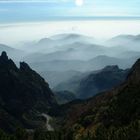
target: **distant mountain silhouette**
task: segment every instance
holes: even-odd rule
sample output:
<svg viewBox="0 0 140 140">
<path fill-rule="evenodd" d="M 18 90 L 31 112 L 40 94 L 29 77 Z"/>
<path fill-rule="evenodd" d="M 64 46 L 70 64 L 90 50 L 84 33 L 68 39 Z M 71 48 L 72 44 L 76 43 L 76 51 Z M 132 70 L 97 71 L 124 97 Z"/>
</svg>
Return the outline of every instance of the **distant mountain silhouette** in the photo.
<svg viewBox="0 0 140 140">
<path fill-rule="evenodd" d="M 119 85 L 125 80 L 127 75 L 128 75 L 129 70 L 123 70 L 118 68 L 120 67 L 116 66 L 108 66 L 106 67 L 100 71 L 96 73 L 91 74 L 85 78 L 81 80 L 78 91 L 79 95 L 77 96 L 80 98 L 88 98 L 93 96 L 97 94 L 98 93 L 111 89 Z"/>
<path fill-rule="evenodd" d="M 63 50 L 71 48 L 70 46 L 72 46 L 71 44 L 81 43 L 82 44 L 91 44 L 95 43 L 95 42 L 94 38 L 83 35 L 70 33 L 66 33 L 68 34 L 57 34 L 53 36 L 40 39 L 38 42 L 29 43 L 28 45 L 28 43 L 23 46 L 23 49 L 29 49 L 27 50 L 35 53 L 39 52 L 40 53 L 47 53 Z"/>
<path fill-rule="evenodd" d="M 119 69 L 119 67 L 115 65 L 111 66 L 107 66 L 104 68 L 100 70 L 92 72 L 87 73 L 83 73 L 77 77 L 75 76 L 68 80 L 64 82 L 62 82 L 55 87 L 54 90 L 59 91 L 64 90 L 68 90 L 74 93 L 75 93 L 76 97 L 81 99 L 85 99 L 96 95 L 96 94 L 101 92 L 104 91 L 108 90 L 117 86 L 122 83 L 125 79 L 129 71 L 130 70 L 125 70 Z"/>
<path fill-rule="evenodd" d="M 119 49 L 124 48 L 126 49 L 127 52 L 127 50 L 140 51 L 139 47 L 140 41 L 140 35 L 121 35 L 114 37 L 106 42 L 106 45 L 113 46 L 122 47 Z"/>
<path fill-rule="evenodd" d="M 58 40 L 62 42 L 65 42 L 69 44 L 69 43 L 78 42 L 83 42 L 87 43 L 85 42 L 91 43 L 95 42 L 95 39 L 92 37 L 87 36 L 79 34 L 71 33 L 65 33 L 63 34 L 57 34 L 50 37 L 50 38 L 54 40 Z"/>
</svg>

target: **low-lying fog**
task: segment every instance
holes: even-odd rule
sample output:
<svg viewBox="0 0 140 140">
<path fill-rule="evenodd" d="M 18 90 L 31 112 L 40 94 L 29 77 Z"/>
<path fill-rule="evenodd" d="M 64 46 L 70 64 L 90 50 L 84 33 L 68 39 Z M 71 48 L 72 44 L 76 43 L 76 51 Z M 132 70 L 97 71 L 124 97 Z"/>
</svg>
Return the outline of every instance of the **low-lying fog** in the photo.
<svg viewBox="0 0 140 140">
<path fill-rule="evenodd" d="M 0 51 L 7 51 L 8 55 L 16 61 L 26 61 L 29 65 L 43 76 L 49 83 L 51 87 L 55 87 L 62 82 L 68 81 L 73 77 L 80 77 L 81 75 L 85 75 L 97 70 L 101 69 L 108 65 L 117 65 L 123 69 L 129 68 L 140 56 L 140 20 L 113 20 L 99 21 L 93 20 L 95 21 L 57 21 L 37 23 L 22 23 L 6 25 L 7 24 L 0 25 Z"/>
<path fill-rule="evenodd" d="M 0 42 L 15 47 L 17 47 L 17 44 L 22 43 L 28 41 L 36 41 L 41 39 L 42 38 L 48 37 L 54 35 L 54 34 L 69 33 L 69 32 L 87 35 L 93 37 L 97 38 L 96 39 L 101 41 L 105 39 L 108 39 L 114 36 L 122 34 L 131 34 L 135 35 L 140 33 L 140 20 L 131 20 L 127 19 L 129 20 L 103 20 L 75 21 L 54 21 L 30 23 L 22 23 L 4 24 L 0 24 Z"/>
</svg>

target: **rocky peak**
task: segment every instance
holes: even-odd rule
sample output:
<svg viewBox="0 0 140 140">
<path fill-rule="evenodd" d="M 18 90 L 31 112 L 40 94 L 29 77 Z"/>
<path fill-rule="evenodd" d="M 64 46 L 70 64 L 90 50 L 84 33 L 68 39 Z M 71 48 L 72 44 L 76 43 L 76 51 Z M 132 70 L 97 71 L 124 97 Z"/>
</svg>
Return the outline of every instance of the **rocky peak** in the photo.
<svg viewBox="0 0 140 140">
<path fill-rule="evenodd" d="M 0 59 L 0 65 L 2 69 L 6 69 L 11 70 L 12 69 L 17 70 L 18 69 L 14 62 L 10 59 L 8 57 L 6 52 L 4 50 L 1 54 Z"/>
<path fill-rule="evenodd" d="M 28 64 L 24 62 L 20 62 L 20 70 L 23 71 L 27 71 L 31 70 L 31 69 Z"/>
<path fill-rule="evenodd" d="M 6 60 L 8 60 L 8 57 L 6 52 L 4 50 L 1 55 L 1 59 Z"/>
<path fill-rule="evenodd" d="M 1 54 L 0 59 L 2 61 L 8 61 L 8 57 L 6 52 L 4 50 Z"/>
<path fill-rule="evenodd" d="M 31 128 L 36 128 L 42 125 L 42 121 L 39 120 L 38 116 L 39 112 L 41 114 L 49 111 L 49 109 L 57 105 L 54 95 L 49 86 L 42 77 L 28 66 L 25 62 L 21 62 L 20 64 L 20 68 L 17 67 L 14 62 L 10 59 L 8 59 L 6 52 L 3 52 L 1 56 L 0 57 L 0 111 L 2 107 L 9 117 L 0 114 L 0 127 L 3 128 L 7 125 L 7 127 L 10 131 L 15 129 L 14 123 L 13 122 L 13 118 L 20 121 L 19 122 L 22 126 Z M 32 116 L 30 117 L 24 117 L 22 116 Z M 29 123 L 31 122 L 35 122 L 35 126 L 34 123 Z M 5 122 L 2 120 L 6 120 Z M 2 127 L 1 126 L 2 123 Z"/>
<path fill-rule="evenodd" d="M 25 62 L 21 62 L 20 64 L 20 68 L 17 67 L 14 62 L 10 59 L 8 59 L 6 52 L 3 52 L 1 56 L 0 57 L 0 107 L 2 102 L 2 107 L 7 110 L 10 115 L 11 113 L 13 117 L 18 118 L 18 120 L 22 120 L 32 127 L 36 127 L 31 125 L 29 121 L 24 120 L 23 116 L 26 114 L 28 115 L 32 115 L 32 111 L 37 113 L 38 112 L 43 113 L 41 112 L 46 112 L 52 107 L 57 105 L 54 95 L 49 86 L 42 77 L 28 66 Z M 1 118 L 0 120 L 0 125 L 1 123 Z"/>
</svg>

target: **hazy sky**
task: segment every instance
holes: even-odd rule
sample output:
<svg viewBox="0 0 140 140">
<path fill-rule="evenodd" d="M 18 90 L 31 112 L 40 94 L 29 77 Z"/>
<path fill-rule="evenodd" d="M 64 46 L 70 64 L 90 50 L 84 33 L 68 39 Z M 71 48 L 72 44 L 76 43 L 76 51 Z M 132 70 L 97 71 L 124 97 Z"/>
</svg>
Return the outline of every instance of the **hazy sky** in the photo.
<svg viewBox="0 0 140 140">
<path fill-rule="evenodd" d="M 75 33 L 82 34 L 86 35 L 91 36 L 100 40 L 104 39 L 108 39 L 113 37 L 117 35 L 124 34 L 130 34 L 135 35 L 140 34 L 140 20 L 95 20 L 97 21 L 91 20 L 89 20 L 84 21 L 60 21 L 40 22 L 27 23 L 7 24 L 1 24 L 0 27 L 0 43 L 11 45 L 16 48 L 16 44 L 19 43 L 26 41 L 33 41 L 33 40 L 37 41 L 43 38 L 48 37 L 55 34 L 68 33 Z"/>
<path fill-rule="evenodd" d="M 75 33 L 84 34 L 98 38 L 109 38 L 121 34 L 140 34 L 140 0 L 0 0 L 0 43 L 11 45 L 15 45 L 17 43 L 24 41 L 28 41 L 36 40 L 56 34 L 61 33 L 68 33 L 70 32 Z M 105 18 L 109 16 L 111 18 Z"/>
<path fill-rule="evenodd" d="M 63 17 L 69 18 L 70 17 L 87 17 L 102 16 L 100 17 L 106 16 L 110 16 L 114 17 L 119 16 L 123 16 L 140 17 L 140 0 L 0 0 L 0 22 L 18 22 L 39 21 L 43 21 L 52 19 L 57 20 L 61 19 Z"/>
</svg>

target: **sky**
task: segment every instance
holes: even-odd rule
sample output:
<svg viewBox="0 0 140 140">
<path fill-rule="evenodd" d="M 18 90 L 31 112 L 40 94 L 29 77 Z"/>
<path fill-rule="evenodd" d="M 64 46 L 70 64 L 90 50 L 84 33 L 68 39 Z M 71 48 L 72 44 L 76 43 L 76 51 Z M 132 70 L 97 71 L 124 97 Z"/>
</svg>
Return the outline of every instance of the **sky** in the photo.
<svg viewBox="0 0 140 140">
<path fill-rule="evenodd" d="M 100 39 L 107 39 L 117 35 L 124 34 L 131 34 L 135 35 L 140 34 L 140 0 L 0 0 L 0 43 L 15 46 L 22 42 L 33 41 L 37 41 L 43 38 L 48 37 L 55 34 L 68 33 L 75 33 L 87 35 Z"/>
<path fill-rule="evenodd" d="M 22 22 L 41 21 L 56 20 L 77 18 L 81 18 L 102 17 L 100 18 L 107 17 L 140 17 L 140 0 L 0 0 L 0 23 Z"/>
<path fill-rule="evenodd" d="M 27 42 L 31 42 L 33 41 L 38 42 L 40 39 L 45 38 L 58 34 L 69 33 L 82 34 L 88 36 L 94 37 L 96 39 L 100 41 L 104 41 L 121 34 L 128 34 L 135 35 L 140 34 L 140 20 L 95 20 L 97 21 L 91 20 L 85 20 L 83 21 L 60 21 L 40 22 L 25 23 L 1 24 L 0 27 L 0 43 L 9 45 L 10 46 L 15 47 L 15 48 Z"/>
</svg>

